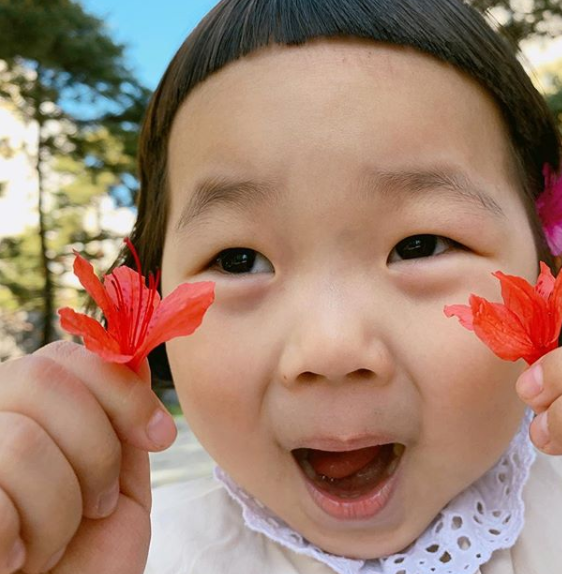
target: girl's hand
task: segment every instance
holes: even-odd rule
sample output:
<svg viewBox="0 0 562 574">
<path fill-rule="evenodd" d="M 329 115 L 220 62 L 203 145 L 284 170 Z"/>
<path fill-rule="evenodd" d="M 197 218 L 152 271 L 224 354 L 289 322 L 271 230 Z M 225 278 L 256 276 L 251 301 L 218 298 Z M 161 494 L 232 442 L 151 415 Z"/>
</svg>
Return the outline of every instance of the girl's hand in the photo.
<svg viewBox="0 0 562 574">
<path fill-rule="evenodd" d="M 151 499 L 148 451 L 158 451 L 170 445 L 177 434 L 173 420 L 150 388 L 148 366 L 144 365 L 140 377 L 125 366 L 107 363 L 77 344 L 57 341 L 29 356 L 0 365 L 0 574 L 16 572 L 30 574 L 48 571 L 55 574 L 143 574 L 150 538 L 150 519 Z M 21 563 L 8 564 L 18 540 L 22 540 L 25 552 Z"/>
<path fill-rule="evenodd" d="M 562 348 L 558 348 L 543 356 L 520 376 L 516 384 L 516 390 L 522 400 L 530 406 L 537 415 L 530 426 L 530 436 L 536 447 L 545 453 L 553 455 L 562 455 Z"/>
</svg>

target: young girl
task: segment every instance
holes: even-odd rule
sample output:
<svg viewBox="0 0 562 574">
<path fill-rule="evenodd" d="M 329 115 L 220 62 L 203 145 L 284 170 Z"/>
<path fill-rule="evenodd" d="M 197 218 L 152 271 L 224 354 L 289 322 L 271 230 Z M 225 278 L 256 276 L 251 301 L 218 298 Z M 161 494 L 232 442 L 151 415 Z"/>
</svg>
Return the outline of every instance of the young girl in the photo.
<svg viewBox="0 0 562 574">
<path fill-rule="evenodd" d="M 562 567 L 562 422 L 562 353 L 553 350 L 527 371 L 523 361 L 505 362 L 443 312 L 443 306 L 466 302 L 471 292 L 498 301 L 497 269 L 536 282 L 541 259 L 556 271 L 560 265 L 549 253 L 534 202 L 543 189 L 543 165 L 560 170 L 559 135 L 545 104 L 506 45 L 473 10 L 459 0 L 223 0 L 187 39 L 172 62 L 152 100 L 143 131 L 140 161 L 142 192 L 133 240 L 146 270 L 162 269 L 162 295 L 185 282 L 214 281 L 216 298 L 196 333 L 167 343 L 167 359 L 188 424 L 218 464 L 215 477 L 156 489 L 151 510 L 147 451 L 167 448 L 176 436 L 173 424 L 150 389 L 147 363 L 138 376 L 125 367 L 107 363 L 77 344 L 59 343 L 0 367 L 0 572 L 70 574 L 330 574 L 551 574 Z M 151 372 L 162 371 L 154 354 Z"/>
</svg>

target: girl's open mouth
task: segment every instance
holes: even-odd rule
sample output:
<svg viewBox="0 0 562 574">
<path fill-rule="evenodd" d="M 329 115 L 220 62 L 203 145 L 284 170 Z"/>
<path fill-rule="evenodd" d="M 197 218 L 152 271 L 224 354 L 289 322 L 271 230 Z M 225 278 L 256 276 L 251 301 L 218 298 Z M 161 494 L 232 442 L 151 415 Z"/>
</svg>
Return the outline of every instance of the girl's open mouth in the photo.
<svg viewBox="0 0 562 574">
<path fill-rule="evenodd" d="M 405 448 L 403 444 L 393 443 L 340 452 L 334 452 L 305 448 L 299 448 L 292 451 L 293 456 L 304 474 L 306 486 L 316 504 L 331 516 L 342 519 L 369 519 L 382 510 L 390 498 L 395 481 L 395 474 Z"/>
</svg>

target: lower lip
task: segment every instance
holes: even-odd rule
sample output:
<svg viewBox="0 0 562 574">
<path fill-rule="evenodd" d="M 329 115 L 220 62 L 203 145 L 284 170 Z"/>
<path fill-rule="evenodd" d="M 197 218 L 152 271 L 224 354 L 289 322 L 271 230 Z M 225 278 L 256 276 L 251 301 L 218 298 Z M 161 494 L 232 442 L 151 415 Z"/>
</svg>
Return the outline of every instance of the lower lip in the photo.
<svg viewBox="0 0 562 574">
<path fill-rule="evenodd" d="M 397 478 L 401 465 L 400 460 L 392 475 L 385 478 L 369 493 L 357 498 L 344 500 L 318 488 L 306 475 L 299 467 L 304 478 L 306 487 L 312 499 L 320 509 L 330 516 L 337 519 L 348 521 L 369 519 L 379 514 L 386 506 L 390 500 L 396 488 Z"/>
</svg>

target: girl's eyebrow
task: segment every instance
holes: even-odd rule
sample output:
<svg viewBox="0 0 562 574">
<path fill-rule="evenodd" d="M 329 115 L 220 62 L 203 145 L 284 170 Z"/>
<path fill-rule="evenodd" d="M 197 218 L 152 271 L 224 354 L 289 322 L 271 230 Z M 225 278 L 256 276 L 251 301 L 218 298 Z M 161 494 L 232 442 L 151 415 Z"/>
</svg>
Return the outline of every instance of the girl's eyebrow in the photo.
<svg viewBox="0 0 562 574">
<path fill-rule="evenodd" d="M 471 210 L 479 213 L 486 212 L 497 220 L 506 218 L 505 213 L 493 197 L 469 178 L 467 174 L 456 169 L 448 168 L 438 168 L 394 172 L 368 170 L 358 188 L 361 195 L 371 198 L 374 192 L 379 194 L 395 208 L 399 209 L 406 200 L 418 201 L 429 196 L 433 199 L 449 201 L 467 207 Z M 222 175 L 205 178 L 195 185 L 194 191 L 182 211 L 176 227 L 177 234 L 218 207 L 227 207 L 247 215 L 248 209 L 260 207 L 273 207 L 279 202 L 284 190 L 272 181 L 256 181 L 248 179 L 237 179 Z"/>
<path fill-rule="evenodd" d="M 387 172 L 371 172 L 367 174 L 365 188 L 370 191 L 373 187 L 379 191 L 386 201 L 394 201 L 399 208 L 406 199 L 415 200 L 430 194 L 433 199 L 440 199 L 473 208 L 479 211 L 483 210 L 497 219 L 506 219 L 505 213 L 495 199 L 464 172 L 458 169 L 446 167 L 440 168 L 407 171 Z"/>
<path fill-rule="evenodd" d="M 194 191 L 182 210 L 181 215 L 176 226 L 176 232 L 180 232 L 198 219 L 202 219 L 205 214 L 219 207 L 229 207 L 245 214 L 249 207 L 266 206 L 272 206 L 279 201 L 283 189 L 271 181 L 258 181 L 247 179 L 237 179 L 222 175 L 205 178 L 195 185 Z"/>
</svg>

